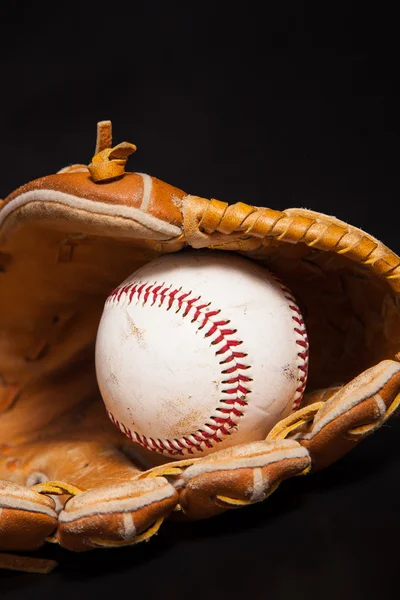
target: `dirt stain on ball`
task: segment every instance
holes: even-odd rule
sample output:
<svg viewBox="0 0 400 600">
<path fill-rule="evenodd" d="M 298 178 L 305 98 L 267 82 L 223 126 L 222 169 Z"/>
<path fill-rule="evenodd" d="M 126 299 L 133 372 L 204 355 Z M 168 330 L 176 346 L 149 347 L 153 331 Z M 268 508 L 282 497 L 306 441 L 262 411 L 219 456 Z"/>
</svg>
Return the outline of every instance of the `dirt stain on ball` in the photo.
<svg viewBox="0 0 400 600">
<path fill-rule="evenodd" d="M 298 376 L 298 370 L 296 366 L 297 365 L 287 364 L 283 366 L 282 370 L 285 377 L 287 379 L 290 381 L 294 381 L 297 380 Z"/>
<path fill-rule="evenodd" d="M 129 328 L 129 335 L 133 336 L 137 341 L 138 345 L 143 349 L 147 349 L 147 345 L 145 339 L 145 330 L 140 328 L 135 325 L 135 323 L 130 315 L 127 315 Z"/>
</svg>

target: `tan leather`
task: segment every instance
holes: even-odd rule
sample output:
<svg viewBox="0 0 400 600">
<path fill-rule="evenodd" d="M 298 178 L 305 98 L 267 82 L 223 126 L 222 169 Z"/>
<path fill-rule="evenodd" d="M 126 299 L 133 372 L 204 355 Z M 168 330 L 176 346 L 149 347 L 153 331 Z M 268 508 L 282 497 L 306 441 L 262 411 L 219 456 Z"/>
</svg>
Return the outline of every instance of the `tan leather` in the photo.
<svg viewBox="0 0 400 600">
<path fill-rule="evenodd" d="M 220 451 L 200 459 L 184 471 L 184 484 L 180 497 L 180 504 L 186 516 L 196 519 L 210 517 L 226 511 L 227 509 L 246 505 L 264 500 L 288 477 L 303 474 L 309 470 L 311 463 L 310 456 L 306 449 L 293 440 L 283 440 L 275 442 L 266 441 L 236 446 Z"/>
<path fill-rule="evenodd" d="M 13 550 L 18 550 L 22 548 L 26 550 L 34 550 L 41 546 L 45 538 L 53 532 L 57 525 L 57 517 L 54 500 L 48 496 L 41 495 L 25 486 L 20 486 L 11 482 L 0 482 L 0 508 L 1 514 L 0 537 L 0 549 Z"/>
<path fill-rule="evenodd" d="M 76 551 L 134 543 L 153 535 L 165 518 L 205 518 L 265 499 L 285 478 L 322 468 L 341 457 L 396 412 L 400 399 L 400 365 L 395 356 L 400 350 L 400 258 L 367 233 L 329 216 L 302 209 L 274 210 L 199 198 L 145 174 L 119 172 L 95 184 L 86 165 L 71 165 L 62 171 L 24 185 L 7 197 L 0 210 L 0 537 L 0 549 L 9 550 L 34 549 L 49 539 Z M 131 442 L 108 420 L 97 386 L 94 368 L 94 341 L 106 295 L 133 271 L 161 253 L 184 251 L 186 247 L 219 249 L 237 252 L 272 269 L 292 290 L 304 314 L 310 343 L 309 377 L 302 410 L 274 428 L 267 440 L 235 447 L 209 456 L 171 463 Z M 101 125 L 96 152 L 104 163 L 121 159 L 111 153 L 111 128 Z"/>
<path fill-rule="evenodd" d="M 114 180 L 122 176 L 125 172 L 125 167 L 127 162 L 127 158 L 137 149 L 135 145 L 127 142 L 123 142 L 112 148 L 106 147 L 100 151 L 92 158 L 92 162 L 88 165 L 88 169 L 94 182 L 101 182 Z M 97 146 L 102 147 L 103 142 Z"/>
<path fill-rule="evenodd" d="M 96 185 L 88 172 L 65 172 L 41 178 L 22 187 L 7 198 L 4 207 L 15 198 L 31 193 L 31 198 L 27 197 L 25 209 L 36 216 L 38 209 L 37 204 L 50 197 L 52 202 L 57 203 L 57 196 L 51 197 L 50 191 L 57 192 L 90 201 L 92 203 L 98 202 L 117 207 L 127 206 L 143 211 L 142 218 L 147 214 L 151 223 L 151 216 L 180 227 L 182 223 L 182 215 L 178 207 L 185 195 L 183 191 L 178 189 L 151 176 L 152 190 L 147 202 L 144 198 L 144 189 L 145 185 L 143 175 L 134 173 L 126 173 L 124 177 L 111 182 L 105 182 Z M 67 203 L 69 198 L 60 198 L 60 204 L 63 200 Z M 46 194 L 40 195 L 40 191 L 46 191 Z M 90 211 L 92 207 L 88 206 L 86 212 Z M 118 213 L 124 215 L 123 210 Z"/>
<path fill-rule="evenodd" d="M 57 533 L 57 541 L 66 548 L 76 551 L 82 551 L 98 547 L 109 547 L 136 543 L 141 535 L 148 529 L 150 524 L 167 517 L 176 505 L 179 497 L 178 493 L 166 479 L 161 478 L 149 478 L 134 482 L 116 483 L 110 486 L 103 485 L 81 493 L 71 498 L 59 516 L 59 525 Z"/>
</svg>

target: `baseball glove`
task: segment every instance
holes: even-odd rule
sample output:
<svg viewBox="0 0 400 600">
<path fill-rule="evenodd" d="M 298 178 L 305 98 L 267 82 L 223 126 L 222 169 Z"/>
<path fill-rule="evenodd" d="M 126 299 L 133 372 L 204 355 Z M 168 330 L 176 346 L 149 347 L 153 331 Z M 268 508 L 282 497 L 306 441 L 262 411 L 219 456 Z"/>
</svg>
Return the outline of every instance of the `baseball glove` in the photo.
<svg viewBox="0 0 400 600">
<path fill-rule="evenodd" d="M 126 160 L 136 147 L 125 142 L 112 147 L 110 121 L 99 122 L 95 156 L 89 165 L 73 165 L 20 187 L 0 204 L 0 549 L 4 551 L 31 551 L 50 541 L 74 551 L 134 544 L 155 535 L 164 519 L 203 519 L 266 499 L 287 478 L 328 467 L 383 424 L 398 408 L 400 401 L 400 365 L 396 355 L 400 350 L 400 258 L 369 234 L 330 216 L 302 209 L 275 210 L 238 203 L 234 205 L 190 195 L 149 175 L 125 172 Z M 183 445 L 175 461 L 151 452 L 137 441 L 131 441 L 109 420 L 96 383 L 93 346 L 106 295 L 135 270 L 162 253 L 183 252 L 187 247 L 220 249 L 235 252 L 268 267 L 290 287 L 302 311 L 309 339 L 308 381 L 301 407 L 271 429 L 267 438 L 194 459 Z M 204 443 L 213 433 L 202 432 Z M 298 328 L 305 328 L 299 317 Z"/>
</svg>

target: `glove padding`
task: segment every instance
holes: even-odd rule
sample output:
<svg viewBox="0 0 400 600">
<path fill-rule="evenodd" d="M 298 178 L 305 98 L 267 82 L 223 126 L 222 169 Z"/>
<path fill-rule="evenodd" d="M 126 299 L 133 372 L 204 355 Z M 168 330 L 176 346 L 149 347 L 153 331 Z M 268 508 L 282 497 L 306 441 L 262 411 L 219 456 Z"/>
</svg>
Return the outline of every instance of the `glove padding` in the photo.
<svg viewBox="0 0 400 600">
<path fill-rule="evenodd" d="M 97 151 L 89 167 L 77 164 L 19 188 L 4 201 L 0 213 L 0 503 L 0 549 L 9 551 L 38 549 L 47 539 L 74 551 L 131 544 L 147 539 L 156 532 L 164 519 L 201 519 L 264 500 L 287 478 L 329 466 L 385 422 L 396 411 L 400 400 L 400 364 L 395 357 L 400 349 L 400 258 L 366 233 L 332 217 L 301 209 L 279 211 L 188 196 L 183 191 L 147 175 L 124 172 L 127 156 L 136 148 L 127 142 L 112 148 L 110 122 L 101 122 L 98 127 Z M 290 287 L 302 310 L 310 342 L 309 376 L 302 408 L 274 426 L 266 440 L 239 445 L 199 458 L 174 461 L 152 453 L 127 439 L 108 419 L 97 385 L 94 366 L 94 344 L 103 306 L 108 293 L 135 270 L 161 254 L 184 251 L 185 247 L 218 249 L 235 252 L 268 267 Z"/>
</svg>

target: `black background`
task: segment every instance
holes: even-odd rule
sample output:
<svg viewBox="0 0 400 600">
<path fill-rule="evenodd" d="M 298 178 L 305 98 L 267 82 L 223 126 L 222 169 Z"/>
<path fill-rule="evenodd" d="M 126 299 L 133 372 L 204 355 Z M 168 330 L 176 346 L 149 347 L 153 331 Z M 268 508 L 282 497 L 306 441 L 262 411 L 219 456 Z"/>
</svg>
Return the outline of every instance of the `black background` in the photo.
<svg viewBox="0 0 400 600">
<path fill-rule="evenodd" d="M 29 180 L 77 162 L 88 163 L 93 155 L 97 120 L 113 121 L 114 144 L 127 139 L 139 147 L 129 162 L 129 169 L 149 173 L 195 195 L 276 208 L 303 207 L 331 214 L 366 230 L 398 253 L 399 145 L 398 29 L 395 14 L 381 3 L 368 10 L 365 4 L 312 3 L 234 3 L 132 1 L 128 3 L 48 5 L 45 11 L 39 4 L 19 2 L 1 8 L 0 105 L 0 198 Z M 323 472 L 287 482 L 265 503 L 230 513 L 209 521 L 182 525 L 166 523 L 156 538 L 132 548 L 76 554 L 48 545 L 38 555 L 59 560 L 59 567 L 49 576 L 0 572 L 0 598 L 14 599 L 137 596 L 148 598 L 287 598 L 328 599 L 388 598 L 397 597 L 400 490 L 400 419 L 394 419 L 347 456 Z"/>
</svg>

